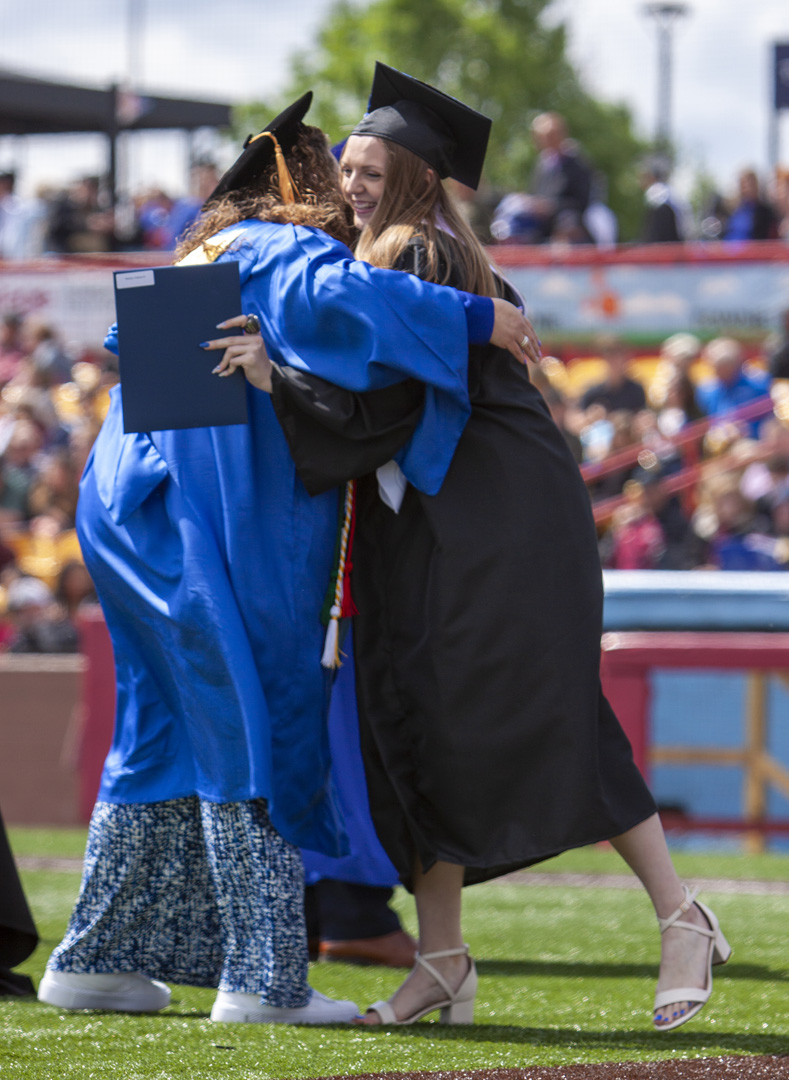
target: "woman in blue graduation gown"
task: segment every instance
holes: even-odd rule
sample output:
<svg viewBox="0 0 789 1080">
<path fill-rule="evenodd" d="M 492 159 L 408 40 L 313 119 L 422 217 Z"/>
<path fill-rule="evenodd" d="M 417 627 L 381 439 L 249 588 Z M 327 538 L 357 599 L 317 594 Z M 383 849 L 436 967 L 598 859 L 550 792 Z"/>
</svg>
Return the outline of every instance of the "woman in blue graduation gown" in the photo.
<svg viewBox="0 0 789 1080">
<path fill-rule="evenodd" d="M 249 425 L 124 435 L 118 390 L 83 476 L 77 528 L 114 644 L 118 686 L 116 726 L 91 824 L 82 887 L 66 936 L 51 957 L 38 997 L 61 1007 L 151 1011 L 168 1002 L 167 981 L 219 987 L 212 1019 L 271 1022 L 347 1021 L 356 1011 L 352 1002 L 332 1002 L 309 989 L 302 904 L 303 873 L 297 844 L 328 854 L 343 854 L 346 842 L 330 779 L 326 726 L 327 674 L 320 665 L 323 629 L 318 618 L 330 576 L 339 509 L 336 491 L 311 498 L 297 475 L 268 396 L 248 386 Z M 239 263 L 243 308 L 258 317 L 271 356 L 328 378 L 342 376 L 353 390 L 376 390 L 418 373 L 431 388 L 405 453 L 402 466 L 416 487 L 437 491 L 469 414 L 466 380 L 468 327 L 488 337 L 501 314 L 455 292 L 355 263 L 341 239 L 348 234 L 348 217 L 336 194 L 334 163 L 322 133 L 301 123 L 312 95 L 303 96 L 254 139 L 221 182 L 181 254 L 184 262 L 233 259 Z M 504 317 L 506 337 L 524 333 L 516 311 Z M 113 329 L 106 344 L 124 354 Z"/>
</svg>

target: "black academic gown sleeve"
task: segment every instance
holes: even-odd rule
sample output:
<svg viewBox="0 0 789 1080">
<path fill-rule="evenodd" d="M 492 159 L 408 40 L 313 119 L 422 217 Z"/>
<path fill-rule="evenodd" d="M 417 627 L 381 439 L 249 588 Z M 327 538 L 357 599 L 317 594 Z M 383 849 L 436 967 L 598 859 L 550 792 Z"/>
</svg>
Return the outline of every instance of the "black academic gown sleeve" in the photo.
<svg viewBox="0 0 789 1080">
<path fill-rule="evenodd" d="M 420 419 L 424 400 L 424 385 L 412 379 L 381 389 L 364 392 L 348 391 L 312 374 L 295 369 L 272 365 L 272 402 L 300 477 L 309 493 L 315 495 L 373 471 L 390 460 L 412 435 Z"/>
</svg>

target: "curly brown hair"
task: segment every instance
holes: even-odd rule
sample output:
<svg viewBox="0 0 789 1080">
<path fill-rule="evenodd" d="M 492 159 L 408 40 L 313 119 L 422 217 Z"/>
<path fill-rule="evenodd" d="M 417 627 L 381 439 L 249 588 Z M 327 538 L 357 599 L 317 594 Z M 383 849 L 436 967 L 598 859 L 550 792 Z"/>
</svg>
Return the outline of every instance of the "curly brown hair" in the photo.
<svg viewBox="0 0 789 1080">
<path fill-rule="evenodd" d="M 317 127 L 303 125 L 294 146 L 285 156 L 291 175 L 300 194 L 300 201 L 292 204 L 283 203 L 280 192 L 275 158 L 253 186 L 229 191 L 214 202 L 209 203 L 177 245 L 174 256 L 176 262 L 225 228 L 247 219 L 256 219 L 269 222 L 298 224 L 320 229 L 350 247 L 356 236 L 350 209 L 340 194 L 337 181 L 337 164 L 331 153 L 325 134 Z"/>
</svg>

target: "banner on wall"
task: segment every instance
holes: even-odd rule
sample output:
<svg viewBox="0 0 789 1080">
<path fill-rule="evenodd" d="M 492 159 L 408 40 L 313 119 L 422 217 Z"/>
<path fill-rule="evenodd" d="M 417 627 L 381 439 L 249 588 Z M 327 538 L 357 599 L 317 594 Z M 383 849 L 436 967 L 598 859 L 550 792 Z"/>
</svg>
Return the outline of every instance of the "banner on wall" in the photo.
<svg viewBox="0 0 789 1080">
<path fill-rule="evenodd" d="M 100 350 L 107 330 L 115 319 L 113 270 L 154 265 L 162 262 L 162 256 L 131 255 L 125 256 L 52 258 L 22 263 L 0 262 L 0 316 L 9 313 L 36 318 L 52 325 L 62 341 L 75 352 Z"/>
<path fill-rule="evenodd" d="M 650 346 L 679 331 L 690 331 L 705 339 L 726 333 L 757 344 L 781 326 L 781 313 L 789 307 L 789 245 L 778 241 L 743 245 L 665 245 L 605 251 L 587 246 L 561 251 L 548 247 L 503 246 L 490 249 L 491 256 L 525 299 L 527 310 L 543 342 L 551 347 L 592 345 L 601 333 L 614 333 L 636 345 Z M 0 314 L 11 312 L 38 317 L 51 323 L 64 341 L 76 349 L 99 350 L 107 327 L 115 320 L 112 270 L 161 264 L 162 254 L 78 256 L 20 264 L 0 263 Z"/>
<path fill-rule="evenodd" d="M 758 343 L 781 326 L 781 313 L 789 307 L 789 244 L 750 244 L 729 252 L 720 244 L 713 256 L 708 248 L 694 249 L 693 245 L 657 245 L 651 248 L 605 252 L 575 249 L 562 258 L 531 250 L 527 264 L 511 249 L 492 249 L 491 254 L 524 298 L 529 315 L 544 342 L 589 342 L 602 333 L 613 333 L 635 344 L 656 344 L 675 332 L 686 331 L 705 339 L 725 334 Z"/>
</svg>

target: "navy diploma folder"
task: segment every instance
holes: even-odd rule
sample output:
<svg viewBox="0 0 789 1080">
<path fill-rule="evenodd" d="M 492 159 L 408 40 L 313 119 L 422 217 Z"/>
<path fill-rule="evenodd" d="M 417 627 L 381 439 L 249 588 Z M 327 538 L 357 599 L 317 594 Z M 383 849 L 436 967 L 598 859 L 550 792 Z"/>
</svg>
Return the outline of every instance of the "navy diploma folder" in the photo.
<svg viewBox="0 0 789 1080">
<path fill-rule="evenodd" d="M 190 266 L 169 266 L 114 272 L 124 433 L 247 423 L 246 380 L 241 369 L 226 378 L 211 373 L 223 355 L 221 351 L 203 351 L 200 342 L 241 333 L 239 329 L 219 331 L 216 324 L 242 312 L 238 262 L 224 262 Z"/>
</svg>

